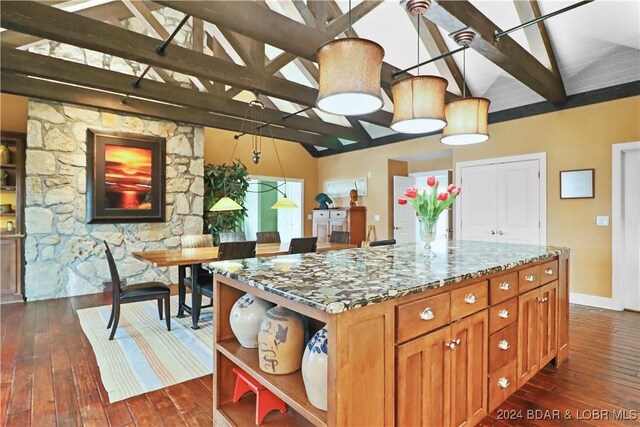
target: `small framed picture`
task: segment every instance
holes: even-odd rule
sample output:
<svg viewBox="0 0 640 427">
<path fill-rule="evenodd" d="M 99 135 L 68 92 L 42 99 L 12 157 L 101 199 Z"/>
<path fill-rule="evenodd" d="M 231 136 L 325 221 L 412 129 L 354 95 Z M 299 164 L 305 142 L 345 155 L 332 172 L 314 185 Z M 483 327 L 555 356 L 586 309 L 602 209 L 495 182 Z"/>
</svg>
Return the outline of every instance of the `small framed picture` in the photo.
<svg viewBox="0 0 640 427">
<path fill-rule="evenodd" d="M 583 169 L 581 170 L 576 170 L 560 171 L 560 199 L 572 199 L 595 198 L 595 169 Z"/>
</svg>

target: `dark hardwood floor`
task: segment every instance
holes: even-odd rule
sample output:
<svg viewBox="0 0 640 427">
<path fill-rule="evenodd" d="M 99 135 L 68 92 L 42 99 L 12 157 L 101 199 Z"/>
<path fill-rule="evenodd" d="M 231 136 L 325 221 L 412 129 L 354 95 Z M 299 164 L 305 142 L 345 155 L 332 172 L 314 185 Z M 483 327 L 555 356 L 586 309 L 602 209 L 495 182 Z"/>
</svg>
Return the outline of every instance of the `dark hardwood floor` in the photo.
<svg viewBox="0 0 640 427">
<path fill-rule="evenodd" d="M 109 294 L 87 296 L 1 306 L 0 419 L 7 426 L 167 426 L 212 426 L 212 379 L 211 375 L 111 404 L 101 382 L 99 371 L 91 346 L 81 330 L 75 310 L 88 307 L 109 304 Z M 633 417 L 640 409 L 640 314 L 602 310 L 572 305 L 570 328 L 570 359 L 559 368 L 549 365 L 482 422 L 481 426 L 529 426 L 600 425 L 605 426 L 640 425 L 639 419 L 623 421 L 612 419 L 621 414 Z M 572 420 L 563 419 L 566 414 L 571 415 Z"/>
</svg>

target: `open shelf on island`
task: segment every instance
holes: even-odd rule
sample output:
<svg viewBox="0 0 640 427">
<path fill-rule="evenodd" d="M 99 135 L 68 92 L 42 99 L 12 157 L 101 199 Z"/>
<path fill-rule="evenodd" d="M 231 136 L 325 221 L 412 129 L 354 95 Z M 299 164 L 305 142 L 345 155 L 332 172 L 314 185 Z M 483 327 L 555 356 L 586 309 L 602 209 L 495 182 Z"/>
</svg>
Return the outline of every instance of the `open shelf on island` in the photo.
<svg viewBox="0 0 640 427">
<path fill-rule="evenodd" d="M 1 191 L 2 190 L 9 191 L 16 191 L 16 186 L 0 186 Z"/>
<path fill-rule="evenodd" d="M 216 350 L 259 382 L 281 399 L 300 416 L 305 418 L 308 422 L 315 425 L 326 426 L 327 422 L 327 413 L 312 406 L 308 400 L 300 370 L 286 375 L 272 375 L 261 370 L 259 366 L 257 349 L 249 349 L 242 347 L 235 338 L 228 338 L 216 343 Z M 292 424 L 281 424 L 284 425 L 301 425 L 298 420 Z M 237 425 L 245 425 L 245 423 L 233 421 Z M 222 411 L 227 405 L 218 408 Z"/>
<path fill-rule="evenodd" d="M 256 398 L 254 393 L 249 393 L 240 399 L 237 403 L 229 402 L 217 409 L 229 424 L 239 426 L 251 426 L 255 425 L 255 420 Z M 302 427 L 313 426 L 310 422 L 294 411 L 288 408 L 287 412 L 283 414 L 278 411 L 273 411 L 268 414 L 260 425 L 265 426 L 294 427 Z"/>
</svg>

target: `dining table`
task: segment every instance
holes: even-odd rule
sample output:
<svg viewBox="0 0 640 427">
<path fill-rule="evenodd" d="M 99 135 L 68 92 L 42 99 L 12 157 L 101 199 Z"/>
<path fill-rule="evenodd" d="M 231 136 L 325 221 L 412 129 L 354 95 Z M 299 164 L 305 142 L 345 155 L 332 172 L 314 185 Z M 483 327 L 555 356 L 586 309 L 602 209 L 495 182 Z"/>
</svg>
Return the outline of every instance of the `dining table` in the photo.
<svg viewBox="0 0 640 427">
<path fill-rule="evenodd" d="M 198 329 L 198 313 L 193 312 L 185 302 L 186 288 L 184 281 L 187 267 L 191 267 L 192 292 L 197 292 L 198 268 L 203 263 L 218 261 L 218 247 L 200 247 L 194 248 L 142 251 L 132 253 L 133 257 L 157 267 L 178 267 L 178 317 L 182 317 L 185 311 L 192 315 L 192 329 Z M 269 257 L 289 254 L 289 241 L 280 243 L 261 243 L 256 245 L 256 257 Z M 322 252 L 357 248 L 356 244 L 329 242 L 317 242 L 317 252 Z M 198 298 L 201 296 L 192 294 L 192 298 Z"/>
</svg>

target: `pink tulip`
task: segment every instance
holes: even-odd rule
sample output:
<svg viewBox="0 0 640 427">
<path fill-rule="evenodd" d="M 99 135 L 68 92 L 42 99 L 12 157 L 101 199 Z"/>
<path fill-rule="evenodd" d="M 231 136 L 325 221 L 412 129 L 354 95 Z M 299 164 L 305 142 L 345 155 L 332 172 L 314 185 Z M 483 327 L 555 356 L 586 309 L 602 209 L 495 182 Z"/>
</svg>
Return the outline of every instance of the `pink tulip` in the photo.
<svg viewBox="0 0 640 427">
<path fill-rule="evenodd" d="M 460 187 L 456 187 L 451 193 L 452 196 L 456 197 L 461 193 L 461 189 Z"/>
<path fill-rule="evenodd" d="M 427 185 L 430 187 L 434 187 L 432 186 L 436 185 L 436 180 L 435 176 L 430 176 L 428 177 L 427 178 Z"/>
<path fill-rule="evenodd" d="M 456 185 L 454 184 L 450 184 L 447 189 L 448 193 L 452 193 L 456 188 Z"/>
<path fill-rule="evenodd" d="M 402 197 L 399 197 L 397 201 L 399 205 L 406 205 L 408 202 L 408 200 Z"/>
<path fill-rule="evenodd" d="M 410 187 L 406 189 L 405 193 L 405 197 L 414 199 L 415 198 L 418 196 L 418 188 L 416 187 Z"/>
<path fill-rule="evenodd" d="M 445 192 L 438 193 L 437 200 L 441 201 L 445 201 L 449 197 L 449 193 Z"/>
</svg>

